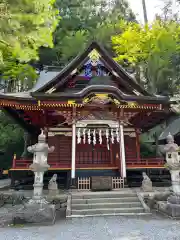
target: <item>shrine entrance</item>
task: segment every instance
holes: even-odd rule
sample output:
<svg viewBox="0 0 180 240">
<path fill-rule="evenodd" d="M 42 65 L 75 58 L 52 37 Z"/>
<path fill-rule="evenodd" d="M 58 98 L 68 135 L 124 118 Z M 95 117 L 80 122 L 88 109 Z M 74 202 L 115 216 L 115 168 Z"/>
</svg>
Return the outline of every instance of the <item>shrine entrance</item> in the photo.
<svg viewBox="0 0 180 240">
<path fill-rule="evenodd" d="M 83 167 L 119 167 L 119 162 L 117 165 L 117 154 L 119 157 L 120 148 L 119 129 L 117 121 L 107 121 L 109 120 L 91 122 L 84 120 L 77 123 L 76 128 L 77 135 L 76 154 L 76 165 Z"/>
<path fill-rule="evenodd" d="M 82 144 L 77 144 L 76 154 L 77 164 L 90 164 L 95 165 L 106 164 L 110 164 L 112 160 L 111 157 L 111 149 L 108 150 L 107 147 L 104 136 L 103 139 L 102 144 L 98 144 L 94 145 L 93 143 L 89 144 L 85 144 L 81 143 Z"/>
</svg>

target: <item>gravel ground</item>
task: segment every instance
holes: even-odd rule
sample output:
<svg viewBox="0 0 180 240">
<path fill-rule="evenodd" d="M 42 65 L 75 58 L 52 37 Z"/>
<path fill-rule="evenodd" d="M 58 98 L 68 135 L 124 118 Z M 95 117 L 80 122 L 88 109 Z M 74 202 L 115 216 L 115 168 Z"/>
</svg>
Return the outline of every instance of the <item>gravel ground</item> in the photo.
<svg viewBox="0 0 180 240">
<path fill-rule="evenodd" d="M 11 180 L 9 179 L 0 179 L 0 189 L 6 187 L 10 186 L 11 182 Z"/>
<path fill-rule="evenodd" d="M 3 240 L 69 240 L 133 240 L 180 240 L 180 221 L 176 221 L 174 220 L 157 217 L 136 217 L 132 218 L 128 217 L 98 217 L 94 218 L 78 218 L 58 221 L 55 225 L 51 226 L 37 227 L 11 228 L 0 228 L 0 239 Z"/>
</svg>

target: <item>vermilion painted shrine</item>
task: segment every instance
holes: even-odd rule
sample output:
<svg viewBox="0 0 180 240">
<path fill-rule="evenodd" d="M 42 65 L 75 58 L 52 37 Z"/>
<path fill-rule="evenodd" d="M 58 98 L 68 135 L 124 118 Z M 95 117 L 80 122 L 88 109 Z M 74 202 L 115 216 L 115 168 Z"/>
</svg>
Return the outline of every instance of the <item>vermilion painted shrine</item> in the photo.
<svg viewBox="0 0 180 240">
<path fill-rule="evenodd" d="M 78 177 L 90 177 L 94 175 L 102 175 L 119 176 L 125 179 L 127 176 L 127 172 L 133 169 L 144 171 L 147 169 L 162 169 L 164 165 L 164 158 L 151 158 L 143 159 L 140 155 L 140 151 L 139 134 L 148 130 L 166 118 L 170 111 L 169 98 L 152 95 L 143 88 L 129 75 L 125 71 L 121 66 L 116 63 L 102 47 L 94 41 L 83 53 L 78 56 L 61 71 L 54 73 L 52 77 L 40 82 L 38 81 L 31 91 L 9 94 L 0 94 L 0 106 L 24 128 L 28 134 L 25 148 L 33 142 L 37 142 L 37 137 L 42 128 L 46 133 L 48 143 L 55 146 L 55 151 L 49 155 L 48 163 L 52 167 L 48 170 L 54 173 L 65 174 L 67 182 L 70 178 L 75 179 Z M 32 156 L 23 155 L 21 158 L 14 158 L 11 170 L 12 176 L 18 176 L 22 171 L 27 173 L 29 165 L 32 163 Z"/>
</svg>

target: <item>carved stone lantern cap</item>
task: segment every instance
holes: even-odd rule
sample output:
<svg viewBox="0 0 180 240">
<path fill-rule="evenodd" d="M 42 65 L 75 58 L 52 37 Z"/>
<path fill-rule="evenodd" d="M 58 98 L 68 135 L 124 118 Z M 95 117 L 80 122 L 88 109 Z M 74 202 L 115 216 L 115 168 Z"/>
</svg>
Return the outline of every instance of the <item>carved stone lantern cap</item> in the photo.
<svg viewBox="0 0 180 240">
<path fill-rule="evenodd" d="M 45 142 L 46 141 L 46 137 L 44 133 L 43 129 L 41 129 L 41 133 L 38 137 L 38 142 Z"/>
<path fill-rule="evenodd" d="M 174 138 L 171 134 L 170 131 L 166 139 L 168 141 L 166 142 L 170 142 L 173 141 L 174 143 Z"/>
</svg>

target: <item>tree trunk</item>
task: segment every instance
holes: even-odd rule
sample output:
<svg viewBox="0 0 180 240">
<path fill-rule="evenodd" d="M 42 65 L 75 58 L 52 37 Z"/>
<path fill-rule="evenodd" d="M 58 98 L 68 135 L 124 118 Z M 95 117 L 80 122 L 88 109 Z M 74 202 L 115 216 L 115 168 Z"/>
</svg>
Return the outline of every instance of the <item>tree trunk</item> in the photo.
<svg viewBox="0 0 180 240">
<path fill-rule="evenodd" d="M 21 158 L 28 158 L 29 154 L 27 150 L 27 147 L 31 145 L 32 139 L 32 137 L 28 132 L 24 131 L 24 148 L 23 152 L 21 156 Z"/>
<path fill-rule="evenodd" d="M 148 23 L 148 19 L 147 14 L 146 4 L 145 0 L 142 0 L 143 11 L 144 17 L 144 23 L 147 24 Z"/>
</svg>

